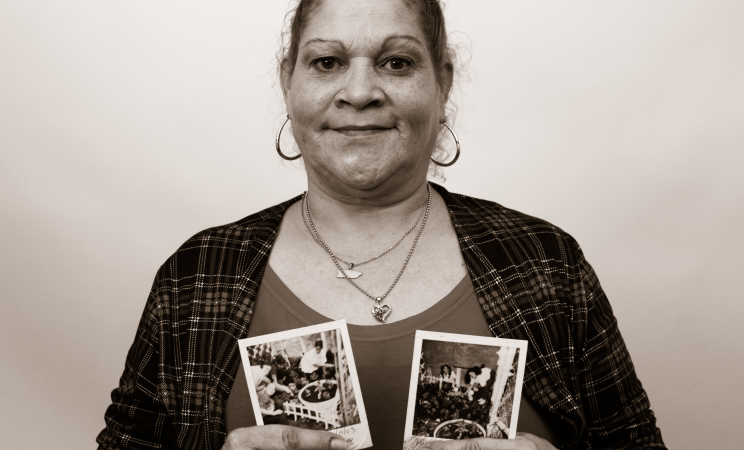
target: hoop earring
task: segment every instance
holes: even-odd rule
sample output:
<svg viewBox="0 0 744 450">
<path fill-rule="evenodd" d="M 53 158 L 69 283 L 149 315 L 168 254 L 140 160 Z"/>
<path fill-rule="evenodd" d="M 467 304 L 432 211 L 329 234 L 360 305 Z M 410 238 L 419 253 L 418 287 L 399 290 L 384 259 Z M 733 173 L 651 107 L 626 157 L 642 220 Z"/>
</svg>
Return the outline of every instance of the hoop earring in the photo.
<svg viewBox="0 0 744 450">
<path fill-rule="evenodd" d="M 276 138 L 275 143 L 276 150 L 280 157 L 286 160 L 292 161 L 297 159 L 301 157 L 301 153 L 291 157 L 287 156 L 282 153 L 280 146 L 280 140 L 281 134 L 287 122 L 289 122 L 289 115 L 281 127 L 278 133 Z"/>
<path fill-rule="evenodd" d="M 437 165 L 441 167 L 448 167 L 453 165 L 458 159 L 460 155 L 460 144 L 459 140 L 453 130 L 444 122 L 442 122 L 442 125 L 447 128 L 452 135 L 455 141 L 456 145 L 456 153 L 453 159 L 448 163 L 443 163 L 436 161 L 432 156 L 431 158 L 432 162 Z"/>
</svg>

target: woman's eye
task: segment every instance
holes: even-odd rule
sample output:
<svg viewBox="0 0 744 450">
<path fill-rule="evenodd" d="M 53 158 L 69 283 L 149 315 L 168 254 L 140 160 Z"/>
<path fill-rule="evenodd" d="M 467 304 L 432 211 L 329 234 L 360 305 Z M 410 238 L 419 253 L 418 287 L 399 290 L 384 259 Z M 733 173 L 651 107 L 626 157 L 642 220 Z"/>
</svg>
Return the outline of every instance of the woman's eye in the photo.
<svg viewBox="0 0 744 450">
<path fill-rule="evenodd" d="M 319 69 L 324 71 L 328 71 L 332 70 L 337 67 L 338 61 L 333 58 L 322 58 L 315 61 L 314 65 Z"/>
<path fill-rule="evenodd" d="M 394 71 L 401 71 L 409 68 L 411 64 L 408 60 L 400 58 L 392 58 L 383 65 L 386 66 L 390 69 Z"/>
</svg>

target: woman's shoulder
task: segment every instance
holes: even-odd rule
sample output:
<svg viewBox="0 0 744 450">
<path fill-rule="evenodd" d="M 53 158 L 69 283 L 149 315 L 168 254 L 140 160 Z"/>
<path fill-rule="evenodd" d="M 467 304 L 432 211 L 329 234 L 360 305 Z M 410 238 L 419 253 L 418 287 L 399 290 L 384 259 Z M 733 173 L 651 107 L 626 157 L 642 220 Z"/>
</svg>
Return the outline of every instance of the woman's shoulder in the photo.
<svg viewBox="0 0 744 450">
<path fill-rule="evenodd" d="M 559 250 L 565 251 L 566 244 L 573 249 L 579 250 L 578 244 L 572 236 L 561 228 L 545 220 L 504 206 L 494 201 L 449 192 L 442 187 L 432 184 L 444 199 L 458 233 L 463 237 L 474 242 L 484 242 L 496 239 L 502 242 L 528 241 Z"/>
<path fill-rule="evenodd" d="M 262 272 L 261 258 L 266 258 L 283 216 L 288 207 L 300 198 L 299 196 L 230 223 L 205 229 L 195 234 L 184 242 L 164 263 L 159 272 L 159 278 L 166 278 L 170 280 L 180 280 L 202 276 L 226 278 L 238 276 L 242 273 L 246 274 Z"/>
<path fill-rule="evenodd" d="M 302 196 L 298 196 L 291 199 L 252 214 L 236 221 L 222 225 L 211 227 L 197 233 L 187 240 L 179 249 L 186 247 L 193 243 L 206 244 L 214 245 L 226 239 L 231 241 L 243 239 L 250 239 L 258 237 L 265 237 L 273 235 L 276 231 L 283 216 L 289 206 L 299 200 Z"/>
</svg>

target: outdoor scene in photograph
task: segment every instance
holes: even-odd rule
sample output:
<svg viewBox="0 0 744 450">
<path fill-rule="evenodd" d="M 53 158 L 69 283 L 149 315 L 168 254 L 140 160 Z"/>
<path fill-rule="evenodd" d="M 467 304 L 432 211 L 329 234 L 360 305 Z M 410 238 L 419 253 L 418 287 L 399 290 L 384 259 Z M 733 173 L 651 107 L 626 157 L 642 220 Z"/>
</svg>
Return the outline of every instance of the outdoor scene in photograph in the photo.
<svg viewBox="0 0 744 450">
<path fill-rule="evenodd" d="M 359 424 L 360 418 L 340 329 L 335 329 L 247 347 L 251 373 L 256 390 L 264 424 L 281 424 L 297 426 L 302 428 L 327 430 Z"/>
<path fill-rule="evenodd" d="M 424 339 L 422 344 L 415 403 L 412 435 L 448 439 L 462 439 L 482 437 L 508 438 L 513 405 L 519 352 L 518 348 L 429 340 Z"/>
</svg>

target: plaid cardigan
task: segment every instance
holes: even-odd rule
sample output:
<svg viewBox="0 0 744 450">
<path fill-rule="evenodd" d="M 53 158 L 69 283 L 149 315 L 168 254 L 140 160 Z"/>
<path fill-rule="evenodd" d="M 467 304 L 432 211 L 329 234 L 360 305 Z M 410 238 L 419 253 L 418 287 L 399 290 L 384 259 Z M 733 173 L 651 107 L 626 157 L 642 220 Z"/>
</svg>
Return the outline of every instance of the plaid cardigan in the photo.
<svg viewBox="0 0 744 450">
<path fill-rule="evenodd" d="M 553 225 L 490 202 L 451 193 L 432 183 L 446 203 L 485 318 L 495 336 L 530 341 L 523 389 L 526 395 L 559 417 L 571 433 L 563 448 L 592 449 L 619 448 L 665 448 L 648 399 L 636 374 L 609 304 L 597 278 L 574 238 Z M 159 269 L 126 361 L 125 369 L 105 415 L 106 427 L 98 436 L 99 449 L 220 449 L 226 438 L 224 413 L 227 399 L 240 363 L 237 340 L 246 337 L 256 296 L 277 229 L 286 210 L 300 196 L 235 222 L 203 231 L 189 239 Z"/>
</svg>

